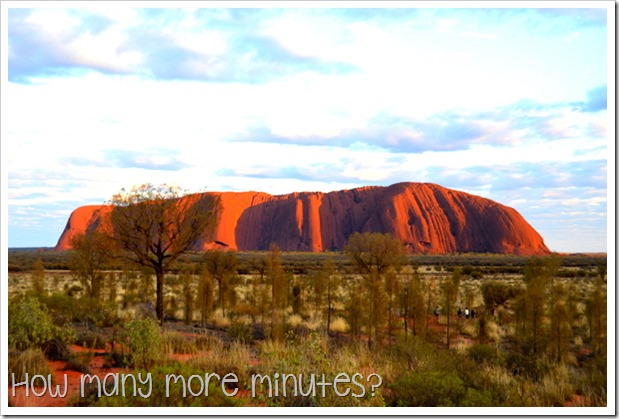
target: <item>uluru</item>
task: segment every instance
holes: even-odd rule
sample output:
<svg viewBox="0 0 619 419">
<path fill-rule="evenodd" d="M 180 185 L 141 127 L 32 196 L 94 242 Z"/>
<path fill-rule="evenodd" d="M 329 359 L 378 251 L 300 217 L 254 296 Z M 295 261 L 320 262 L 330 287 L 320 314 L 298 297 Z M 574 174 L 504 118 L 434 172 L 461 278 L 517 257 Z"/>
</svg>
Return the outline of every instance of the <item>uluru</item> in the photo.
<svg viewBox="0 0 619 419">
<path fill-rule="evenodd" d="M 516 210 L 486 198 L 450 189 L 431 183 L 398 183 L 387 187 L 375 186 L 330 192 L 301 192 L 282 195 L 272 195 L 260 192 L 209 192 L 192 195 L 193 199 L 214 195 L 220 198 L 221 206 L 219 218 L 214 232 L 208 241 L 196 244 L 196 250 L 204 250 L 216 243 L 220 246 L 238 250 L 266 250 L 273 242 L 285 251 L 309 251 L 314 252 L 342 250 L 353 232 L 372 232 L 389 233 L 401 240 L 412 253 L 490 253 L 524 255 L 542 255 L 550 253 L 541 236 Z M 55 249 L 69 249 L 72 236 L 100 225 L 112 208 L 107 205 L 90 205 L 77 208 L 73 211 Z"/>
</svg>

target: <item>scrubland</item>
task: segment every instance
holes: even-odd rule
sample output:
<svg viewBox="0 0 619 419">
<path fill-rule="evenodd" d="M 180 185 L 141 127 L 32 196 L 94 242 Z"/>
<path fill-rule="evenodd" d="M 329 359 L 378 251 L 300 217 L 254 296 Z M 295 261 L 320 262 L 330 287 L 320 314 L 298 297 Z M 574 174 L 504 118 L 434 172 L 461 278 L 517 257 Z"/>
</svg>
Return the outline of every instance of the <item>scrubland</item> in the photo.
<svg viewBox="0 0 619 419">
<path fill-rule="evenodd" d="M 145 269 L 109 262 L 98 272 L 97 289 L 73 268 L 68 252 L 34 252 L 9 252 L 9 382 L 29 376 L 51 374 L 58 383 L 62 374 L 70 373 L 71 389 L 62 401 L 24 397 L 21 389 L 9 400 L 15 405 L 118 406 L 607 406 L 606 300 L 605 257 L 574 256 L 536 258 L 490 255 L 409 255 L 404 263 L 382 271 L 363 271 L 344 253 L 212 252 L 184 256 L 165 277 L 164 318 L 160 322 L 154 315 L 155 288 L 153 274 Z M 87 386 L 82 396 L 75 383 L 81 373 L 105 377 L 106 373 L 152 373 L 154 386 L 148 398 L 98 394 L 96 386 Z M 167 396 L 163 377 L 172 374 L 186 377 L 234 374 L 239 381 L 225 388 L 214 381 L 208 388 L 208 396 L 184 394 L 177 388 Z M 252 394 L 251 377 L 257 375 L 273 377 L 292 374 L 302 385 L 289 380 L 276 394 L 261 386 Z M 331 385 L 308 394 L 305 390 L 311 375 L 331 383 L 338 377 L 358 377 L 340 386 L 342 397 Z M 458 309 L 475 311 L 475 317 L 458 316 Z M 213 258 L 228 258 L 227 264 L 213 264 Z"/>
</svg>

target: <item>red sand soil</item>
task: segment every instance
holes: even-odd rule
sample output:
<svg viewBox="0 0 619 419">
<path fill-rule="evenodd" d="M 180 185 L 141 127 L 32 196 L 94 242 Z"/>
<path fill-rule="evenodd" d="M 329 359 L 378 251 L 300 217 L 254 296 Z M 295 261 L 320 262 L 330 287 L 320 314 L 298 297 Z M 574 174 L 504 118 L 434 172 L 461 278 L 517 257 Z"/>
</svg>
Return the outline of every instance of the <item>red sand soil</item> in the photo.
<svg viewBox="0 0 619 419">
<path fill-rule="evenodd" d="M 52 397 L 49 391 L 40 396 L 32 395 L 26 396 L 26 390 L 25 386 L 20 386 L 15 388 L 15 396 L 13 396 L 13 387 L 10 385 L 8 389 L 9 401 L 13 406 L 24 407 L 56 407 L 67 406 L 71 400 L 75 400 L 80 394 L 80 379 L 83 374 L 79 372 L 66 369 L 67 362 L 63 361 L 47 361 L 53 376 L 52 388 L 56 389 L 56 385 L 60 385 L 60 389 L 63 393 L 65 386 L 65 374 L 67 378 L 67 392 L 65 397 Z M 91 374 L 102 378 L 109 373 L 116 373 L 125 372 L 125 370 L 120 368 L 108 368 L 104 367 L 106 358 L 102 355 L 95 355 L 90 362 Z M 71 345 L 71 351 L 76 352 L 82 352 L 87 350 L 77 345 Z M 37 393 L 42 393 L 42 387 L 38 387 L 35 391 Z M 41 383 L 39 379 L 34 383 Z"/>
</svg>

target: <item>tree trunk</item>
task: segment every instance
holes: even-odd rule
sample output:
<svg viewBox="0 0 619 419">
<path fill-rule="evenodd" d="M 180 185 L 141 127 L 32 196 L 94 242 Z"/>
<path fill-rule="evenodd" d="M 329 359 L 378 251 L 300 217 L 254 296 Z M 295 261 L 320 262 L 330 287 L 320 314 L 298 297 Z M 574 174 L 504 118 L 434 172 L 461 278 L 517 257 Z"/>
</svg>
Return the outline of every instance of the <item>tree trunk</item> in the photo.
<svg viewBox="0 0 619 419">
<path fill-rule="evenodd" d="M 327 334 L 328 334 L 330 330 L 331 316 L 331 285 L 330 280 L 331 282 L 330 276 L 328 280 L 327 302 L 327 330 Z"/>
<path fill-rule="evenodd" d="M 164 273 L 163 268 L 155 268 L 156 280 L 156 315 L 161 325 L 163 325 L 164 309 L 163 293 L 164 283 Z"/>
<path fill-rule="evenodd" d="M 446 330 L 447 334 L 447 347 L 449 350 L 450 346 L 450 327 L 451 323 L 450 314 L 451 308 L 449 304 L 447 307 L 447 326 Z"/>
</svg>

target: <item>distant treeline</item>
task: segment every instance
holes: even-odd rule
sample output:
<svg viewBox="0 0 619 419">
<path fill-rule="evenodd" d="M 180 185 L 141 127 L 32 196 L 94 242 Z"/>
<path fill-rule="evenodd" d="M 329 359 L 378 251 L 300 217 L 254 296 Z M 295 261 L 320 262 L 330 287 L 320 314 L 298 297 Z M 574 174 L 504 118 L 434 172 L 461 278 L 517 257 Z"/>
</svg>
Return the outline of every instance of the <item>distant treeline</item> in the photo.
<svg viewBox="0 0 619 419">
<path fill-rule="evenodd" d="M 529 257 L 510 255 L 466 253 L 468 254 L 444 254 L 440 255 L 414 254 L 409 255 L 409 264 L 439 271 L 452 272 L 454 267 L 463 267 L 466 274 L 479 277 L 489 274 L 521 274 Z M 36 261 L 41 258 L 46 270 L 69 270 L 69 256 L 71 251 L 59 251 L 51 249 L 31 248 L 9 248 L 8 253 L 8 272 L 30 272 Z M 282 252 L 283 267 L 285 271 L 294 274 L 305 274 L 319 269 L 326 260 L 330 259 L 341 273 L 353 270 L 350 262 L 342 252 L 324 252 L 320 253 L 302 252 Z M 606 266 L 608 257 L 604 254 L 572 254 L 562 256 L 562 265 L 558 277 L 595 277 L 598 266 Z M 253 274 L 255 260 L 265 255 L 268 252 L 245 252 L 241 251 L 236 253 L 239 259 L 238 274 Z M 174 271 L 179 271 L 202 262 L 205 256 L 201 253 L 183 255 L 176 264 Z M 112 260 L 104 268 L 108 270 L 122 270 L 124 262 Z"/>
</svg>

